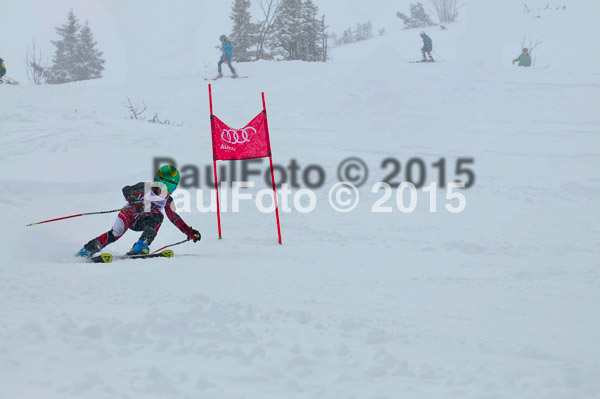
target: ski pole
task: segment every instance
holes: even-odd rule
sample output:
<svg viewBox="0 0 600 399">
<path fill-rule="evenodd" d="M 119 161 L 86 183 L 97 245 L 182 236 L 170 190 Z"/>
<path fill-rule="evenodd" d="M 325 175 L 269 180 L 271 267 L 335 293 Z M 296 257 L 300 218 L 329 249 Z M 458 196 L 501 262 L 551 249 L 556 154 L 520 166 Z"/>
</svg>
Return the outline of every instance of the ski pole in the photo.
<svg viewBox="0 0 600 399">
<path fill-rule="evenodd" d="M 189 241 L 189 237 L 188 239 L 184 240 L 181 241 L 176 243 L 167 245 L 157 250 L 152 252 L 152 253 L 156 253 L 161 251 L 169 247 L 170 247 L 182 244 L 188 241 Z"/>
<path fill-rule="evenodd" d="M 437 56 L 443 61 L 445 62 L 446 60 L 434 50 L 433 49 L 433 53 L 437 54 L 435 55 Z"/>
<path fill-rule="evenodd" d="M 77 217 L 91 215 L 110 213 L 116 212 L 120 212 L 123 208 L 119 208 L 119 209 L 103 211 L 95 212 L 83 213 L 64 217 L 33 223 L 28 224 L 25 226 L 33 226 L 39 224 L 45 223 L 62 220 Z"/>
</svg>

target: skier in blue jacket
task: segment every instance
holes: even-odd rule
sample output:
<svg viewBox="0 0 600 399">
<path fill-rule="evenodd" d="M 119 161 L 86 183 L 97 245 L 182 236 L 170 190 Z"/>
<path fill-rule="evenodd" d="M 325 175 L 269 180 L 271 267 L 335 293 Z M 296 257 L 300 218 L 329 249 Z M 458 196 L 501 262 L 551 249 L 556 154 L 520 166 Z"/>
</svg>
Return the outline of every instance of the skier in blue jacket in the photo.
<svg viewBox="0 0 600 399">
<path fill-rule="evenodd" d="M 221 35 L 220 37 L 222 54 L 219 62 L 218 63 L 218 78 L 223 77 L 222 70 L 222 65 L 225 61 L 229 67 L 232 73 L 232 77 L 235 78 L 237 77 L 237 72 L 233 67 L 231 63 L 232 57 L 232 46 L 231 42 L 227 39 L 226 35 Z"/>
<path fill-rule="evenodd" d="M 431 54 L 432 50 L 432 40 L 423 30 L 420 34 L 420 35 L 423 40 L 423 44 L 424 44 L 421 50 L 422 52 L 423 57 L 422 62 L 434 62 L 434 60 Z M 426 54 L 426 52 L 429 57 L 429 60 L 427 59 Z"/>
</svg>

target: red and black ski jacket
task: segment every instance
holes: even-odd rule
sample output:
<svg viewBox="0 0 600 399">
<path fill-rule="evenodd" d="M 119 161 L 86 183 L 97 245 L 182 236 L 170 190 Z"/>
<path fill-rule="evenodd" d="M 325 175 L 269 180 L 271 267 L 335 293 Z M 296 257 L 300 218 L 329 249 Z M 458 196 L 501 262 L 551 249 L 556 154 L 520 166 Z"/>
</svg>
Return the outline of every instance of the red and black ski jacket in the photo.
<svg viewBox="0 0 600 399">
<path fill-rule="evenodd" d="M 152 187 L 152 182 L 140 182 L 132 186 L 125 186 L 122 190 L 123 195 L 128 202 L 135 210 L 137 214 L 142 214 L 152 212 L 160 212 L 164 210 L 169 220 L 183 233 L 190 237 L 192 230 L 175 211 L 174 200 L 166 190 L 162 190 L 158 187 Z"/>
</svg>

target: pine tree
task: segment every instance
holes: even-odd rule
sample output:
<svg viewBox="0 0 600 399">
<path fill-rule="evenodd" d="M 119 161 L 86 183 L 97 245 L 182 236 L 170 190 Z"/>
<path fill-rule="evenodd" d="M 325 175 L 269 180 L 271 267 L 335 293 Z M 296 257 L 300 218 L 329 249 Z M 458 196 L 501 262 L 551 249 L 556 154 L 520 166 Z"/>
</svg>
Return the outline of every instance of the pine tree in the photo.
<svg viewBox="0 0 600 399">
<path fill-rule="evenodd" d="M 369 21 L 365 23 L 361 23 L 357 24 L 357 26 L 355 34 L 354 41 L 359 41 L 368 39 L 372 37 L 372 23 Z"/>
<path fill-rule="evenodd" d="M 320 22 L 317 18 L 318 7 L 310 0 L 305 0 L 302 5 L 302 33 L 300 43 L 300 58 L 307 61 L 316 61 L 320 59 L 319 42 L 319 28 Z"/>
<path fill-rule="evenodd" d="M 100 78 L 104 69 L 102 55 L 103 53 L 97 50 L 93 35 L 87 21 L 82 28 L 72 10 L 69 10 L 67 23 L 55 29 L 61 39 L 52 42 L 56 48 L 53 60 L 53 64 L 46 74 L 46 79 L 49 84 L 57 84 L 92 79 Z"/>
<path fill-rule="evenodd" d="M 72 76 L 73 67 L 77 64 L 76 60 L 78 51 L 78 33 L 81 27 L 72 10 L 69 10 L 67 23 L 55 29 L 61 39 L 57 41 L 51 41 L 56 48 L 53 60 L 53 64 L 48 72 L 47 79 L 48 83 L 53 84 L 58 84 L 73 81 Z"/>
<path fill-rule="evenodd" d="M 340 41 L 341 41 L 342 44 L 346 44 L 354 42 L 354 36 L 353 32 L 351 28 L 349 28 L 345 30 L 342 37 Z"/>
<path fill-rule="evenodd" d="M 397 17 L 404 21 L 404 29 L 409 29 L 421 27 L 426 27 L 435 25 L 431 20 L 429 16 L 425 10 L 421 2 L 417 3 L 410 3 L 410 17 L 405 14 L 401 12 L 397 12 Z"/>
<path fill-rule="evenodd" d="M 233 59 L 236 61 L 249 61 L 253 58 L 248 50 L 256 44 L 257 26 L 251 22 L 251 15 L 249 11 L 251 4 L 250 0 L 235 0 L 232 9 L 230 17 L 233 22 L 233 31 L 229 37 L 233 46 Z"/>
<path fill-rule="evenodd" d="M 96 49 L 97 42 L 94 41 L 92 33 L 87 20 L 78 37 L 78 61 L 74 76 L 75 81 L 101 78 L 104 67 L 105 60 L 102 57 L 103 53 Z"/>
<path fill-rule="evenodd" d="M 284 56 L 286 60 L 296 60 L 301 59 L 299 53 L 302 29 L 302 0 L 283 0 L 278 9 L 273 28 L 273 34 L 270 43 L 274 49 Z"/>
<path fill-rule="evenodd" d="M 283 0 L 278 9 L 274 24 L 272 39 L 270 43 L 274 49 L 278 50 L 288 60 L 321 61 L 326 60 L 327 56 L 325 50 L 327 37 L 324 19 L 317 19 L 318 7 L 314 4 L 312 0 Z"/>
</svg>

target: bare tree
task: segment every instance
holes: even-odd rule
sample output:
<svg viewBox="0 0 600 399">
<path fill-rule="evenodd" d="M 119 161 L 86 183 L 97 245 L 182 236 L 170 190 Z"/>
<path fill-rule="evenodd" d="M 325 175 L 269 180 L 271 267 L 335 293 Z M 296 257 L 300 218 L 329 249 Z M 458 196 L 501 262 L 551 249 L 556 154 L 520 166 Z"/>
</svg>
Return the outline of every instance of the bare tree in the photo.
<svg viewBox="0 0 600 399">
<path fill-rule="evenodd" d="M 183 122 L 178 124 L 174 121 L 167 119 L 161 119 L 157 113 L 150 119 L 146 119 L 144 112 L 148 109 L 146 104 L 142 101 L 142 105 L 134 105 L 129 97 L 127 99 L 128 104 L 125 104 L 124 107 L 127 108 L 130 113 L 130 119 L 137 120 L 144 120 L 150 123 L 162 124 L 163 125 L 183 126 Z"/>
<path fill-rule="evenodd" d="M 280 0 L 261 0 L 260 5 L 262 11 L 264 16 L 264 20 L 258 24 L 258 32 L 256 54 L 256 58 L 257 60 L 265 58 L 265 43 L 267 39 L 273 24 L 275 18 L 280 4 Z"/>
<path fill-rule="evenodd" d="M 139 120 L 137 119 L 145 120 L 145 117 L 141 115 L 148 109 L 144 101 L 142 106 L 143 107 L 141 107 L 137 105 L 133 105 L 130 98 L 127 98 L 128 104 L 123 106 L 128 109 L 130 112 L 130 119 L 132 119 Z"/>
<path fill-rule="evenodd" d="M 32 38 L 31 44 L 26 50 L 26 55 L 24 58 L 28 80 L 32 83 L 36 85 L 40 85 L 45 83 L 45 68 L 42 64 L 43 60 L 41 49 L 38 49 L 35 41 Z"/>
<path fill-rule="evenodd" d="M 323 15 L 320 27 L 320 31 L 319 33 L 321 37 L 322 42 L 321 45 L 322 50 L 321 59 L 322 62 L 326 62 L 328 59 L 328 40 L 329 36 L 326 31 L 328 27 L 325 23 L 325 15 Z"/>
<path fill-rule="evenodd" d="M 175 121 L 171 121 L 168 119 L 161 120 L 157 113 L 155 113 L 153 118 L 148 120 L 148 122 L 153 123 L 155 123 L 165 125 L 171 125 L 180 127 L 183 126 L 183 123 L 178 124 L 177 125 Z"/>
<path fill-rule="evenodd" d="M 528 44 L 527 45 L 527 40 L 526 36 L 524 36 L 521 42 L 521 48 L 527 48 L 530 55 L 536 47 L 542 43 L 539 39 L 536 39 L 536 41 L 530 40 Z"/>
<path fill-rule="evenodd" d="M 461 0 L 430 0 L 430 2 L 433 7 L 435 13 L 438 17 L 440 23 L 450 23 L 455 21 L 458 16 L 458 10 L 463 4 Z"/>
</svg>

